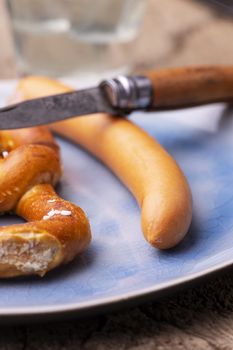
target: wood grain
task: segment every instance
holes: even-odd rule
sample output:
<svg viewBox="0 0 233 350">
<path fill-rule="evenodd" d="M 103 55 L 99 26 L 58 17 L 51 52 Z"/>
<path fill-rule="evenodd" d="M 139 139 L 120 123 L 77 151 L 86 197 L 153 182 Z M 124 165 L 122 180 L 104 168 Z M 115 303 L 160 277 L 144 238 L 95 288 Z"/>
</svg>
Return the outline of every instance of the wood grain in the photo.
<svg viewBox="0 0 233 350">
<path fill-rule="evenodd" d="M 217 66 L 208 65 L 204 66 L 184 67 L 157 70 L 151 71 L 146 73 L 153 85 L 153 100 L 152 104 L 155 109 L 170 109 L 194 106 L 208 103 L 227 102 L 233 102 L 233 66 Z"/>
</svg>

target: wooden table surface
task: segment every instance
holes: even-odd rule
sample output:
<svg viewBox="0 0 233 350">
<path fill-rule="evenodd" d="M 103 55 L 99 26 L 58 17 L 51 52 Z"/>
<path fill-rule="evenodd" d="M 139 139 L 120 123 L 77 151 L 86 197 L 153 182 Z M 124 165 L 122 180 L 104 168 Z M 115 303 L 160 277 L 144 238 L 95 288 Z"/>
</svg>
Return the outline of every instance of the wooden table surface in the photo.
<svg viewBox="0 0 233 350">
<path fill-rule="evenodd" d="M 55 324 L 13 326 L 6 328 L 0 326 L 0 349 L 8 350 L 25 349 L 23 350 L 63 349 L 118 350 L 122 349 L 141 350 L 171 350 L 196 349 L 200 350 L 233 349 L 233 270 L 221 276 L 212 278 L 201 285 L 182 291 L 163 300 L 155 301 L 129 309 L 84 320 L 68 321 Z M 185 0 L 150 0 L 144 24 L 139 36 L 134 46 L 134 63 L 136 68 L 141 68 L 195 64 L 200 63 L 233 63 L 233 22 L 232 17 L 223 15 L 209 8 L 199 1 Z M 3 0 L 0 1 L 0 79 L 16 77 L 17 73 L 7 18 Z"/>
</svg>

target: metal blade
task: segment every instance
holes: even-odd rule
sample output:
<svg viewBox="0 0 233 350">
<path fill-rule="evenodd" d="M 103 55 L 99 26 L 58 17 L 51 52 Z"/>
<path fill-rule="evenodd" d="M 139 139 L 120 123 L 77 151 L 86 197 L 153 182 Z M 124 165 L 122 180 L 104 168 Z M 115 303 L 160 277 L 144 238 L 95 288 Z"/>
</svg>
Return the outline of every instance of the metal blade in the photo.
<svg viewBox="0 0 233 350">
<path fill-rule="evenodd" d="M 92 114 L 102 112 L 113 114 L 117 114 L 116 110 L 112 107 L 103 94 L 103 93 L 99 87 L 82 90 L 67 93 L 29 100 L 18 104 L 13 105 L 0 109 L 0 129 L 13 129 L 29 127 L 61 121 L 72 117 Z"/>
</svg>

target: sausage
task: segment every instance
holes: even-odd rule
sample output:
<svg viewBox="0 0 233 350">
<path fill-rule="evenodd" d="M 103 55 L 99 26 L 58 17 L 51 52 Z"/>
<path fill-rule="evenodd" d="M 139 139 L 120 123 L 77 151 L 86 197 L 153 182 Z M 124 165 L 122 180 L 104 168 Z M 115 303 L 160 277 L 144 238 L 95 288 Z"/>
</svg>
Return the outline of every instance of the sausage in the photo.
<svg viewBox="0 0 233 350">
<path fill-rule="evenodd" d="M 96 115 L 74 118 L 63 122 L 52 124 L 52 129 L 57 133 L 81 145 L 97 157 L 116 174 L 134 195 L 141 209 L 141 222 L 143 234 L 148 242 L 153 246 L 160 249 L 165 249 L 173 247 L 183 239 L 189 228 L 192 216 L 192 195 L 186 179 L 180 168 L 173 158 L 152 138 L 145 131 L 126 119 L 105 114 Z M 19 101 L 33 98 L 70 91 L 70 88 L 59 82 L 45 77 L 24 77 L 19 83 L 16 94 Z"/>
</svg>

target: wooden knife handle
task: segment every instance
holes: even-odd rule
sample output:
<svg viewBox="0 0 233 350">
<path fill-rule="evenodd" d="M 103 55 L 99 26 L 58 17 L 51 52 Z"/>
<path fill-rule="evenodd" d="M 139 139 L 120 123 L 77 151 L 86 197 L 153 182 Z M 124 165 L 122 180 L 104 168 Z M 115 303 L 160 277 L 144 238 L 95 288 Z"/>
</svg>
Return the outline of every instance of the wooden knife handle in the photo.
<svg viewBox="0 0 233 350">
<path fill-rule="evenodd" d="M 198 67 L 176 68 L 166 69 L 155 71 L 150 71 L 145 74 L 151 81 L 153 86 L 153 92 L 151 109 L 156 110 L 180 108 L 218 102 L 233 102 L 233 66 L 196 66 Z"/>
</svg>

